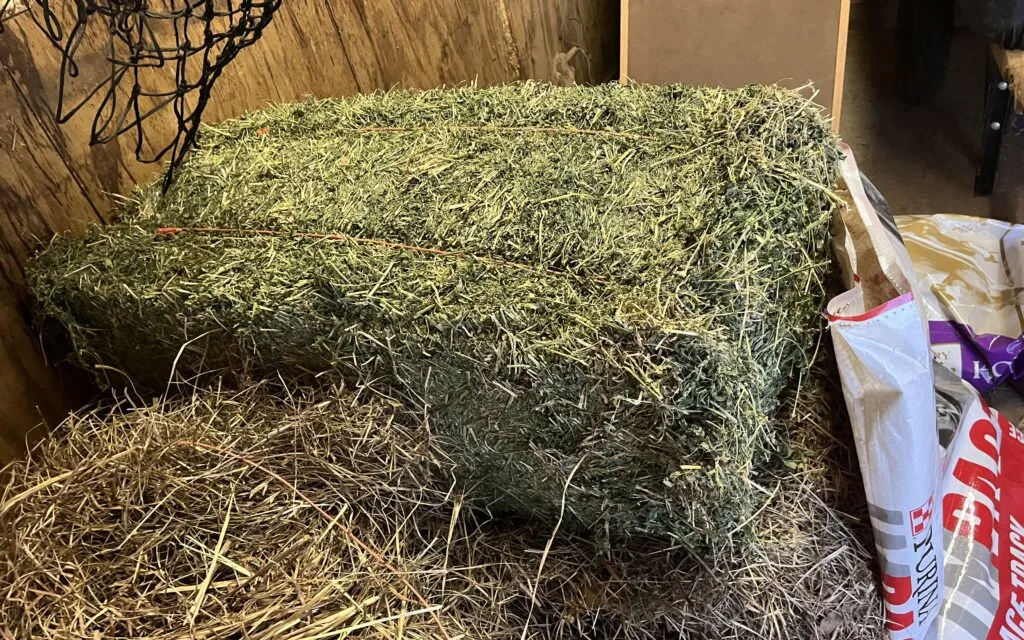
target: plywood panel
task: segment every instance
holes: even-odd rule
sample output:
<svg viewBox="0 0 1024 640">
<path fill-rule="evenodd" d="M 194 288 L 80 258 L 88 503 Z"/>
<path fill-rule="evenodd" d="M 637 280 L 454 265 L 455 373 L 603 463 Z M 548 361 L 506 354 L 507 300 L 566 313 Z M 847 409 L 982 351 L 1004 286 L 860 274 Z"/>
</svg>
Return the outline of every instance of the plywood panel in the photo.
<svg viewBox="0 0 1024 640">
<path fill-rule="evenodd" d="M 0 283 L 0 460 L 6 460 L 22 451 L 31 429 L 40 424 L 54 426 L 78 398 L 78 394 L 64 387 L 51 369 L 45 362 L 32 332 L 25 323 L 13 290 L 4 283 Z"/>
<path fill-rule="evenodd" d="M 262 39 L 239 55 L 217 84 L 204 121 L 215 122 L 276 101 L 337 96 L 395 88 L 425 88 L 474 82 L 485 85 L 531 78 L 546 80 L 559 79 L 559 54 L 578 49 L 571 62 L 577 81 L 604 81 L 616 76 L 619 8 L 610 0 L 286 0 Z M 24 263 L 54 232 L 73 231 L 113 218 L 119 194 L 126 194 L 139 182 L 153 179 L 161 167 L 134 160 L 135 140 L 129 136 L 108 144 L 90 146 L 90 108 L 63 127 L 53 122 L 61 58 L 24 13 L 10 20 L 0 39 L 0 460 L 16 449 L 26 430 L 44 418 L 52 420 L 67 408 L 68 398 L 51 369 L 44 364 L 27 318 L 31 304 L 24 286 Z M 102 29 L 89 29 L 79 48 L 80 75 L 72 88 L 73 97 L 82 97 L 109 72 Z M 149 122 L 153 141 L 143 149 L 150 154 L 169 140 L 175 123 L 167 112 Z"/>
<path fill-rule="evenodd" d="M 796 88 L 813 81 L 819 92 L 816 100 L 827 109 L 832 109 L 837 72 L 840 25 L 850 5 L 840 0 L 687 0 L 624 0 L 628 5 L 626 14 L 623 76 L 631 80 L 650 83 L 675 83 L 737 87 L 753 83 L 776 83 Z"/>
<path fill-rule="evenodd" d="M 366 2 L 362 0 L 288 0 L 258 43 L 244 51 L 219 80 L 204 120 L 214 123 L 271 102 L 346 95 L 395 88 L 425 88 L 474 82 L 485 85 L 528 78 L 554 80 L 556 56 L 575 46 L 582 50 L 576 61 L 578 81 L 604 81 L 612 78 L 617 64 L 617 6 L 606 0 L 436 0 Z M 101 215 L 106 215 L 116 202 L 109 195 L 129 190 L 137 181 L 152 179 L 158 168 L 134 161 L 134 139 L 128 135 L 118 143 L 89 147 L 89 108 L 65 127 L 51 126 L 57 144 L 69 153 L 78 180 Z M 0 55 L 39 120 L 52 124 L 60 71 L 60 56 L 25 15 L 11 22 L 9 32 L 0 37 Z M 82 72 L 72 85 L 72 101 L 76 101 L 99 83 L 110 69 L 103 60 L 105 38 L 102 29 L 88 29 L 79 48 Z M 168 142 L 174 124 L 169 112 L 155 116 L 150 126 L 152 144 L 143 146 L 148 156 Z"/>
<path fill-rule="evenodd" d="M 833 122 L 833 131 L 839 135 L 845 82 L 846 60 L 847 55 L 851 8 L 851 0 L 840 0 L 840 16 L 837 43 L 838 41 L 835 65 L 836 69 L 831 108 L 831 114 Z"/>
<path fill-rule="evenodd" d="M 0 69 L 0 141 L 0 280 L 14 289 L 20 289 L 24 278 L 24 264 L 40 244 L 59 231 L 81 229 L 87 224 L 102 220 L 73 169 L 74 159 L 64 142 L 62 133 L 52 119 L 38 117 L 22 84 Z M 0 39 L 0 59 L 12 60 L 5 50 L 6 42 Z"/>
</svg>

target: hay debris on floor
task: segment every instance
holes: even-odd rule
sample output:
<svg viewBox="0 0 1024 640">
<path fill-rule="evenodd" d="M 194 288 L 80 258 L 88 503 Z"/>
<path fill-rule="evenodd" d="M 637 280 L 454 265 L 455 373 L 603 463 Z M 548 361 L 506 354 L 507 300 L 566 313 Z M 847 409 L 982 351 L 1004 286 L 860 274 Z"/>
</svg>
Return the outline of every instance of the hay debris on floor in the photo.
<svg viewBox="0 0 1024 640">
<path fill-rule="evenodd" d="M 613 538 L 659 536 L 715 559 L 738 553 L 748 519 L 763 505 L 759 471 L 779 443 L 771 422 L 782 389 L 805 365 L 820 328 L 832 185 L 839 151 L 817 108 L 795 93 L 760 86 L 734 91 L 706 88 L 619 86 L 557 88 L 528 83 L 506 87 L 388 94 L 279 106 L 206 130 L 203 146 L 181 168 L 169 194 L 150 187 L 125 214 L 126 223 L 54 243 L 32 272 L 32 286 L 46 313 L 67 325 L 84 365 L 102 365 L 103 376 L 126 374 L 136 386 L 161 389 L 174 370 L 186 378 L 211 369 L 336 373 L 426 413 L 476 498 L 489 506 Z"/>
<path fill-rule="evenodd" d="M 754 542 L 744 560 L 709 570 L 681 551 L 617 551 L 603 555 L 591 542 L 563 533 L 494 521 L 469 507 L 452 487 L 454 466 L 429 438 L 428 428 L 404 428 L 391 407 L 361 403 L 338 389 L 269 391 L 265 383 L 239 392 L 207 391 L 181 402 L 74 415 L 23 460 L 8 467 L 0 505 L 0 637 L 13 640 L 123 638 L 175 639 L 468 638 L 549 639 L 646 638 L 878 639 L 883 635 L 879 599 L 861 537 L 867 522 L 858 480 L 841 470 L 851 463 L 829 427 L 832 404 L 819 385 L 806 385 L 782 432 L 789 454 L 766 486 L 771 496 L 753 520 Z"/>
</svg>

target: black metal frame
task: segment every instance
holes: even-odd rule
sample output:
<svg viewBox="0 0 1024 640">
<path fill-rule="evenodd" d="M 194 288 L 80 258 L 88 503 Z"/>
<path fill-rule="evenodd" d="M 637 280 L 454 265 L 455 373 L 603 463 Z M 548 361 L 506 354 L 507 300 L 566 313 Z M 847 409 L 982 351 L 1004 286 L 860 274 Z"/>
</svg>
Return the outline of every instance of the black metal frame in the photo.
<svg viewBox="0 0 1024 640">
<path fill-rule="evenodd" d="M 1012 93 L 1009 88 L 1007 80 L 1003 76 L 998 64 L 990 51 L 987 57 L 986 88 L 983 129 L 981 147 L 981 154 L 975 180 L 974 191 L 976 195 L 990 195 L 994 190 L 998 169 L 1003 136 L 1005 131 L 1011 124 Z"/>
<path fill-rule="evenodd" d="M 82 109 L 94 110 L 89 144 L 103 144 L 129 132 L 136 134 L 135 157 L 144 162 L 156 162 L 169 154 L 170 160 L 164 183 L 166 190 L 183 158 L 196 144 L 202 117 L 216 81 L 241 50 L 255 43 L 272 21 L 283 0 L 169 0 L 160 3 L 146 0 L 25 0 L 26 9 L 33 22 L 60 53 L 61 63 L 55 113 L 58 123 L 66 123 Z M 104 56 L 108 69 L 97 81 L 92 75 L 88 81 L 81 77 L 78 57 L 91 29 L 94 41 L 106 40 L 102 51 L 87 52 Z M 147 122 L 155 113 L 170 109 L 178 125 L 168 141 L 165 135 L 152 140 Z M 0 0 L 0 35 L 3 31 L 3 17 L 12 0 Z"/>
</svg>

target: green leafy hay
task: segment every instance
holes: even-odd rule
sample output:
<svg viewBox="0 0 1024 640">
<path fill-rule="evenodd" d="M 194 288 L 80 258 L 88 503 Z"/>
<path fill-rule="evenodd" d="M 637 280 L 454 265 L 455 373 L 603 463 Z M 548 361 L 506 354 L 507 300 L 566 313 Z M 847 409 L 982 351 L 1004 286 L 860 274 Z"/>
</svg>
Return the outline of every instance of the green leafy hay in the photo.
<svg viewBox="0 0 1024 640">
<path fill-rule="evenodd" d="M 279 106 L 206 130 L 203 147 L 183 165 L 169 194 L 146 188 L 125 214 L 125 223 L 54 243 L 36 266 L 31 282 L 45 312 L 66 324 L 83 364 L 126 373 L 137 386 L 161 389 L 174 373 L 188 378 L 213 369 L 341 375 L 428 416 L 476 498 L 494 509 L 554 521 L 569 476 L 566 528 L 595 530 L 607 538 L 659 536 L 697 552 L 723 553 L 761 502 L 758 473 L 778 443 L 771 421 L 782 389 L 803 368 L 819 334 L 832 184 L 839 151 L 817 109 L 797 94 L 760 86 L 734 91 L 672 87 L 556 88 L 530 83 L 499 88 L 397 93 Z"/>
</svg>

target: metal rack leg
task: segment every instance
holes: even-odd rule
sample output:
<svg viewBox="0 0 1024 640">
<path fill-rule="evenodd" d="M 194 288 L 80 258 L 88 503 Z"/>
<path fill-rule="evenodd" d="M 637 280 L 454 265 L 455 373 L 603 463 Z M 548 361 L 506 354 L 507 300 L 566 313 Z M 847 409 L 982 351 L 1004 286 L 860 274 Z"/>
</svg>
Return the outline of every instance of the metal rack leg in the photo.
<svg viewBox="0 0 1024 640">
<path fill-rule="evenodd" d="M 993 191 L 997 174 L 1004 129 L 1010 125 L 1011 94 L 1009 87 L 990 52 L 987 59 L 986 90 L 984 113 L 984 127 L 981 148 L 981 156 L 976 176 L 974 190 L 976 195 L 990 195 Z"/>
</svg>

